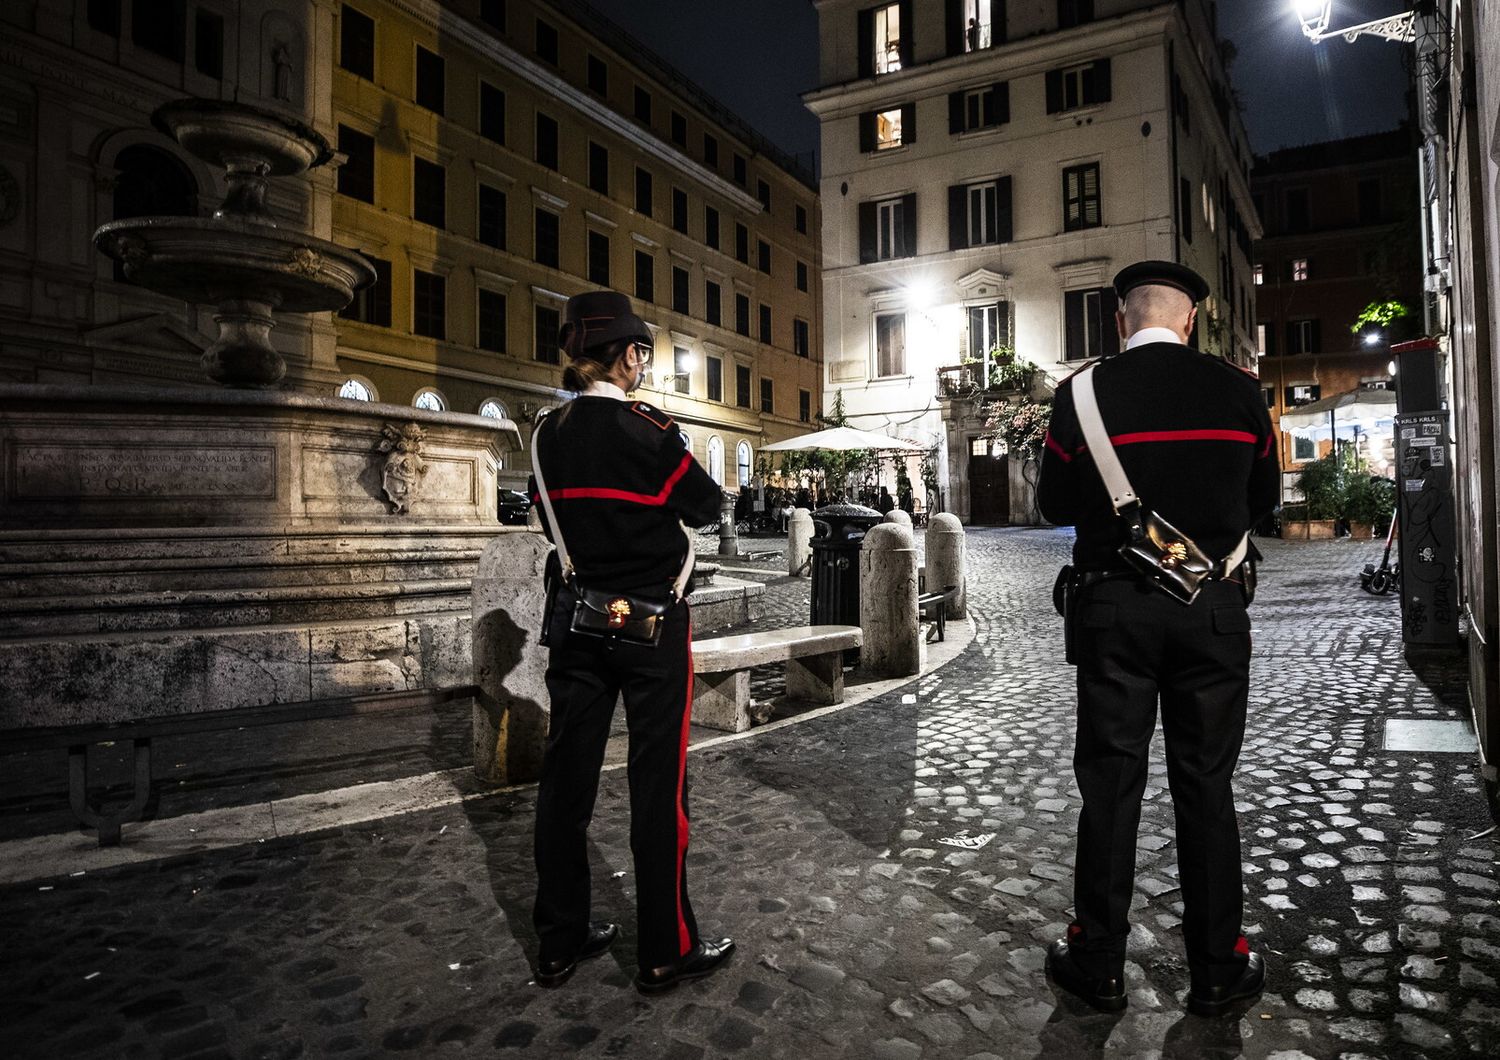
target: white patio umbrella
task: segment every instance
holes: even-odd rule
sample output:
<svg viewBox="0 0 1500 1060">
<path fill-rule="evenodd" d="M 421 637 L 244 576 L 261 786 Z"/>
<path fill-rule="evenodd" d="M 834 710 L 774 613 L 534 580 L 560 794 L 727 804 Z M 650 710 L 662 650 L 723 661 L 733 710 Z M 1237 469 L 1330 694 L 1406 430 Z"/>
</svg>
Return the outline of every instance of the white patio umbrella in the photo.
<svg viewBox="0 0 1500 1060">
<path fill-rule="evenodd" d="M 1359 389 L 1334 395 L 1282 414 L 1279 425 L 1282 432 L 1318 439 L 1328 439 L 1340 428 L 1352 428 L 1351 433 L 1385 434 L 1390 432 L 1396 412 L 1396 395 L 1394 391 L 1381 389 Z"/>
<path fill-rule="evenodd" d="M 921 445 L 874 432 L 864 431 L 845 426 L 833 428 L 798 436 L 763 446 L 761 452 L 780 452 L 814 450 L 854 451 L 861 450 L 871 450 L 887 452 L 921 453 L 927 450 Z"/>
</svg>

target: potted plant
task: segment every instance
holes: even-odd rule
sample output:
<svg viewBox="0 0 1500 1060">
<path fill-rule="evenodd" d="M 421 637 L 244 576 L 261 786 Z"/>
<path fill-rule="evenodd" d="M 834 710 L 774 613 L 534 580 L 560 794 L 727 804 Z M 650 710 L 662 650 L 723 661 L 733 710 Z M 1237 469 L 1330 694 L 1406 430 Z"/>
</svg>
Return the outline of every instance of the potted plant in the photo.
<svg viewBox="0 0 1500 1060">
<path fill-rule="evenodd" d="M 1282 520 L 1282 537 L 1288 539 L 1318 540 L 1331 539 L 1335 536 L 1334 520 L 1340 518 L 1343 501 L 1343 472 L 1334 454 L 1305 465 L 1294 484 L 1304 498 L 1300 505 L 1284 506 Z"/>
<path fill-rule="evenodd" d="M 1349 474 L 1345 492 L 1344 517 L 1349 521 L 1351 538 L 1367 540 L 1378 534 L 1383 535 L 1394 512 L 1396 500 L 1394 481 L 1369 474 L 1361 467 L 1359 473 Z"/>
</svg>

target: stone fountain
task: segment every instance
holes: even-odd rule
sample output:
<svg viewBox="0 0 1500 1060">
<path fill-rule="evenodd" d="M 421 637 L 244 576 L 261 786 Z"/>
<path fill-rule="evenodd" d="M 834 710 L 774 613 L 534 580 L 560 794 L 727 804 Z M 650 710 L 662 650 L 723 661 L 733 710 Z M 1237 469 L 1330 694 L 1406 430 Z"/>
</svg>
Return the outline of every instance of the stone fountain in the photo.
<svg viewBox="0 0 1500 1060">
<path fill-rule="evenodd" d="M 226 170 L 228 192 L 213 217 L 144 217 L 106 223 L 94 234 L 97 247 L 122 263 L 127 278 L 162 293 L 218 307 L 219 340 L 204 354 L 205 372 L 224 387 L 0 385 L 0 689 L 0 730 L 468 685 L 470 674 L 470 583 L 482 548 L 504 530 L 496 522 L 496 480 L 503 454 L 519 441 L 513 422 L 275 390 L 286 366 L 270 340 L 276 314 L 335 311 L 375 277 L 369 262 L 354 251 L 275 223 L 264 205 L 268 179 L 293 177 L 332 158 L 328 143 L 317 131 L 283 115 L 239 104 L 189 99 L 160 107 L 152 120 L 190 152 Z"/>
</svg>

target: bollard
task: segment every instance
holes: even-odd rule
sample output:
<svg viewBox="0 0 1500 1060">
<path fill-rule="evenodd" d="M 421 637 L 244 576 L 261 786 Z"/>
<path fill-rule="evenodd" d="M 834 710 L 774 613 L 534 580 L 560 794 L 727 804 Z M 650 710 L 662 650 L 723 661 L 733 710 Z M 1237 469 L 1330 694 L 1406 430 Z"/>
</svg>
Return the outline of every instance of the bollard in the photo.
<svg viewBox="0 0 1500 1060">
<path fill-rule="evenodd" d="M 739 555 L 735 518 L 736 496 L 726 491 L 721 496 L 719 539 L 718 554 L 722 556 L 735 556 Z"/>
<path fill-rule="evenodd" d="M 551 707 L 545 684 L 548 650 L 537 643 L 545 605 L 543 571 L 552 547 L 541 534 L 522 531 L 502 531 L 484 548 L 472 585 L 472 663 L 474 684 L 480 689 L 472 710 L 474 772 L 483 783 L 501 785 L 529 782 L 539 779 Z"/>
<path fill-rule="evenodd" d="M 803 508 L 795 508 L 790 516 L 788 530 L 788 539 L 786 548 L 787 570 L 789 575 L 797 577 L 806 577 L 810 575 L 812 552 L 810 541 L 815 531 L 810 510 Z"/>
<path fill-rule="evenodd" d="M 919 672 L 921 661 L 920 629 L 917 610 L 917 559 L 912 532 L 898 523 L 883 523 L 872 528 L 865 536 L 860 555 L 860 624 L 864 633 L 859 668 L 874 677 L 908 676 Z"/>
<path fill-rule="evenodd" d="M 884 523 L 903 525 L 909 530 L 913 530 L 913 523 L 910 515 L 903 510 L 898 508 L 890 511 L 885 514 L 883 520 Z"/>
<path fill-rule="evenodd" d="M 959 587 L 956 596 L 946 605 L 946 616 L 949 620 L 966 618 L 966 540 L 964 528 L 958 518 L 950 513 L 940 513 L 931 518 L 925 534 L 926 554 L 926 592 L 939 592 L 951 584 Z"/>
</svg>

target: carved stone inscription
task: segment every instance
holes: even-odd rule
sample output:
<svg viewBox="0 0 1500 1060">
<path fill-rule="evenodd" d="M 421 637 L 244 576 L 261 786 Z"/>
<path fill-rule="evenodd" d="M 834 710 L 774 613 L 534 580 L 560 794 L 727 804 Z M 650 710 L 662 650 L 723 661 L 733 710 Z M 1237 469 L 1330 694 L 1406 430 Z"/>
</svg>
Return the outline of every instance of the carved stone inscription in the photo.
<svg viewBox="0 0 1500 1060">
<path fill-rule="evenodd" d="M 39 500 L 126 497 L 258 499 L 275 497 L 275 453 L 269 446 L 46 445 L 21 443 L 13 451 L 11 496 L 16 499 Z"/>
</svg>

